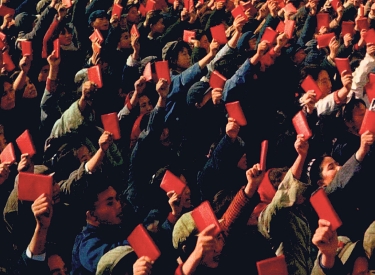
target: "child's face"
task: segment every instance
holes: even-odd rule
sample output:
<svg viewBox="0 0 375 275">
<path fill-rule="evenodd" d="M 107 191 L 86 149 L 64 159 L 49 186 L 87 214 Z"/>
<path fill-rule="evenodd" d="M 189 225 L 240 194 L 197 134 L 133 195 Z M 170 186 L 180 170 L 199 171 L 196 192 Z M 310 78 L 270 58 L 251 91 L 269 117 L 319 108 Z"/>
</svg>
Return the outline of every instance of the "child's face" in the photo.
<svg viewBox="0 0 375 275">
<path fill-rule="evenodd" d="M 190 55 L 188 49 L 184 48 L 183 49 L 183 50 L 178 53 L 177 66 L 178 67 L 182 69 L 186 69 L 190 67 L 191 63 Z"/>
<path fill-rule="evenodd" d="M 110 187 L 98 195 L 98 199 L 95 203 L 95 209 L 93 214 L 99 223 L 99 224 L 116 225 L 120 224 L 122 220 L 122 206 L 117 196 L 117 193 L 114 188 L 110 186 Z"/>
<path fill-rule="evenodd" d="M 322 162 L 320 166 L 321 174 L 321 181 L 323 186 L 326 186 L 330 184 L 333 180 L 337 173 L 341 168 L 335 160 L 331 157 L 325 157 Z"/>
</svg>

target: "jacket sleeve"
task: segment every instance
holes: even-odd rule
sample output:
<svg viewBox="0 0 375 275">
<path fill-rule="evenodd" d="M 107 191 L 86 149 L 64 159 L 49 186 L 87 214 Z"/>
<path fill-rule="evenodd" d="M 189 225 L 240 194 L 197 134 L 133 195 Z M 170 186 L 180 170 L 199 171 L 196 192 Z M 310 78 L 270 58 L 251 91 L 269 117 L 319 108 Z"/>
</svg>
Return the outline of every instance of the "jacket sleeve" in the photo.
<svg viewBox="0 0 375 275">
<path fill-rule="evenodd" d="M 341 275 L 346 274 L 341 261 L 336 255 L 334 266 L 332 268 L 328 269 L 321 265 L 321 254 L 320 251 L 316 260 L 315 260 L 313 269 L 311 273 L 311 275 Z"/>
<path fill-rule="evenodd" d="M 49 134 L 54 124 L 61 116 L 61 112 L 58 106 L 58 96 L 54 95 L 56 84 L 54 80 L 51 80 L 47 78 L 46 86 L 41 102 L 40 106 L 41 110 L 41 131 Z"/>
<path fill-rule="evenodd" d="M 308 15 L 305 23 L 301 31 L 300 37 L 298 38 L 297 43 L 298 45 L 303 46 L 314 37 L 315 30 L 317 25 L 316 16 L 314 16 Z"/>
<path fill-rule="evenodd" d="M 47 262 L 46 260 L 42 261 L 39 261 L 28 258 L 26 254 L 26 251 L 24 251 L 19 259 L 17 267 L 14 273 L 16 275 L 29 275 L 36 274 L 45 275 L 50 274 Z"/>
</svg>

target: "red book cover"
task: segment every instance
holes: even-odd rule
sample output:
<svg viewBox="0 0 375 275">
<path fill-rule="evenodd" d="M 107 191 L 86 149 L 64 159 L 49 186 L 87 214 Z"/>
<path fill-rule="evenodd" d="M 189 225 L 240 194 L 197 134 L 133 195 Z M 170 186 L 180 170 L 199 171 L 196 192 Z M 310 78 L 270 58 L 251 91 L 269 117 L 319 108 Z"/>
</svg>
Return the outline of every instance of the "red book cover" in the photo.
<svg viewBox="0 0 375 275">
<path fill-rule="evenodd" d="M 97 29 L 95 29 L 91 36 L 88 38 L 93 42 L 98 42 L 96 43 L 102 44 L 102 43 L 104 40 L 99 30 Z"/>
<path fill-rule="evenodd" d="M 36 154 L 36 152 L 35 147 L 33 143 L 32 138 L 28 130 L 25 130 L 16 140 L 17 145 L 19 148 L 22 154 L 29 154 L 29 156 L 32 156 Z"/>
<path fill-rule="evenodd" d="M 333 37 L 335 37 L 335 34 L 333 33 L 328 33 L 320 35 L 317 36 L 317 40 L 319 48 L 323 48 L 328 47 L 330 42 Z"/>
<path fill-rule="evenodd" d="M 60 42 L 58 37 L 57 39 L 55 39 L 53 43 L 55 54 L 54 53 L 55 58 L 59 59 L 60 57 Z"/>
<path fill-rule="evenodd" d="M 225 32 L 225 26 L 222 24 L 215 26 L 210 28 L 211 34 L 213 39 L 214 39 L 221 45 L 223 45 L 227 43 L 228 41 Z"/>
<path fill-rule="evenodd" d="M 264 140 L 263 142 L 262 140 L 261 146 L 260 163 L 260 168 L 262 171 L 266 171 L 266 160 L 268 149 L 268 140 Z"/>
<path fill-rule="evenodd" d="M 249 19 L 246 15 L 244 11 L 244 8 L 240 5 L 239 5 L 231 11 L 231 13 L 234 19 L 235 18 L 239 16 L 243 16 L 247 21 Z"/>
<path fill-rule="evenodd" d="M 21 41 L 21 45 L 22 53 L 23 56 L 31 56 L 32 54 L 32 42 L 30 41 Z"/>
<path fill-rule="evenodd" d="M 0 16 L 4 17 L 5 15 L 9 14 L 13 15 L 15 14 L 15 10 L 6 6 L 2 5 L 0 7 Z"/>
<path fill-rule="evenodd" d="M 375 30 L 373 29 L 369 29 L 369 31 L 368 29 L 364 35 L 364 37 L 366 44 L 375 44 Z"/>
<path fill-rule="evenodd" d="M 269 27 L 268 26 L 265 30 L 261 39 L 261 41 L 268 41 L 271 45 L 275 43 L 277 36 L 278 35 L 276 31 Z"/>
<path fill-rule="evenodd" d="M 354 31 L 355 23 L 351 21 L 343 21 L 341 27 L 341 35 L 344 36 L 349 33 L 349 34 L 353 35 L 354 33 Z"/>
<path fill-rule="evenodd" d="M 320 189 L 311 195 L 310 202 L 311 204 L 317 213 L 320 219 L 324 219 L 330 222 L 331 224 L 331 229 L 334 231 L 342 225 L 342 222 L 333 207 L 327 195 L 324 190 L 325 189 Z"/>
<path fill-rule="evenodd" d="M 146 64 L 145 69 L 144 67 L 143 75 L 146 79 L 146 81 L 151 81 L 152 79 L 152 75 L 151 62 L 150 62 Z"/>
<path fill-rule="evenodd" d="M 188 0 L 183 0 L 184 6 L 184 7 L 188 12 L 190 9 L 190 1 Z"/>
<path fill-rule="evenodd" d="M 285 257 L 286 256 L 282 255 L 280 256 L 271 258 L 256 262 L 258 273 L 260 275 L 275 275 L 273 274 L 282 275 L 288 275 L 287 266 L 285 261 Z"/>
<path fill-rule="evenodd" d="M 331 5 L 333 9 L 337 12 L 338 7 L 341 5 L 340 0 L 331 0 Z"/>
<path fill-rule="evenodd" d="M 338 71 L 341 77 L 342 72 L 346 70 L 347 72 L 351 74 L 352 73 L 350 65 L 349 60 L 348 58 L 335 58 L 335 63 Z"/>
<path fill-rule="evenodd" d="M 369 131 L 372 133 L 375 133 L 375 111 L 372 111 L 367 109 L 364 116 L 361 127 L 359 133 L 361 136 L 364 132 Z"/>
<path fill-rule="evenodd" d="M 215 236 L 220 233 L 221 229 L 220 225 L 213 211 L 209 202 L 208 201 L 204 201 L 197 207 L 191 212 L 191 215 L 194 220 L 194 221 L 199 232 L 203 231 L 205 228 L 214 223 L 216 227 L 213 235 Z"/>
<path fill-rule="evenodd" d="M 356 20 L 357 29 L 362 30 L 362 29 L 366 29 L 366 31 L 369 27 L 368 21 L 367 17 L 363 17 Z"/>
<path fill-rule="evenodd" d="M 170 72 L 169 68 L 168 61 L 157 61 L 159 62 L 155 62 L 155 68 L 156 74 L 158 78 L 158 79 L 163 78 L 167 80 L 169 84 L 171 83 Z"/>
<path fill-rule="evenodd" d="M 119 140 L 121 137 L 120 131 L 119 122 L 117 115 L 117 113 L 113 112 L 115 113 L 112 113 L 101 115 L 101 119 L 103 126 L 104 130 L 109 132 L 112 133 L 114 141 L 115 140 Z"/>
<path fill-rule="evenodd" d="M 254 16 L 257 12 L 257 10 L 254 6 L 251 1 L 247 2 L 241 2 L 241 4 L 244 10 L 245 11 L 249 10 L 249 12 L 250 16 Z"/>
<path fill-rule="evenodd" d="M 3 50 L 6 46 L 4 42 L 2 42 L 4 41 L 0 39 L 0 50 Z"/>
<path fill-rule="evenodd" d="M 4 65 L 7 72 L 11 72 L 12 71 L 16 68 L 14 63 L 13 62 L 11 58 L 7 52 L 4 52 L 3 55 L 3 65 Z"/>
<path fill-rule="evenodd" d="M 127 239 L 129 243 L 139 258 L 140 257 L 145 256 L 149 257 L 152 261 L 156 261 L 159 257 L 161 253 L 159 249 L 142 224 L 139 224 L 130 234 Z"/>
<path fill-rule="evenodd" d="M 183 41 L 189 43 L 191 42 L 191 39 L 194 39 L 196 34 L 195 31 L 184 30 L 183 37 Z"/>
<path fill-rule="evenodd" d="M 319 13 L 316 15 L 317 21 L 317 29 L 318 31 L 323 27 L 329 28 L 330 19 L 330 15 L 327 13 Z"/>
<path fill-rule="evenodd" d="M 211 88 L 216 89 L 214 88 L 219 88 L 223 89 L 225 85 L 227 79 L 217 71 L 213 71 L 210 76 L 209 83 Z"/>
<path fill-rule="evenodd" d="M 236 120 L 237 123 L 241 126 L 245 126 L 247 125 L 247 121 L 244 114 L 239 101 L 234 101 L 236 102 L 226 103 L 225 106 L 229 117 L 230 117 Z"/>
<path fill-rule="evenodd" d="M 112 10 L 112 16 L 115 15 L 119 16 L 117 17 L 120 18 L 122 13 L 123 7 L 121 5 L 114 3 Z"/>
<path fill-rule="evenodd" d="M 304 111 L 300 111 L 293 117 L 292 122 L 294 127 L 296 131 L 297 135 L 302 134 L 304 135 L 304 139 L 307 140 L 312 136 L 312 132 L 309 126 L 305 115 L 303 112 Z"/>
<path fill-rule="evenodd" d="M 97 86 L 97 88 L 102 88 L 103 86 L 102 78 L 101 73 L 101 71 L 99 65 L 95 65 L 95 66 L 88 68 L 87 72 L 88 74 L 88 80 L 95 83 Z"/>
<path fill-rule="evenodd" d="M 11 164 L 13 164 L 16 160 L 15 152 L 14 148 L 13 143 L 9 143 L 3 150 L 0 155 L 0 163 L 9 162 Z"/>
<path fill-rule="evenodd" d="M 0 32 L 0 39 L 1 41 L 5 41 L 6 37 L 6 35 L 4 33 Z"/>
<path fill-rule="evenodd" d="M 144 17 L 145 17 L 147 12 L 146 9 L 145 5 L 141 4 L 140 3 L 139 10 L 139 11 L 143 18 Z"/>
<path fill-rule="evenodd" d="M 366 84 L 365 89 L 367 95 L 370 102 L 375 98 L 375 75 L 374 73 L 370 73 L 368 76 L 369 80 L 370 81 Z"/>
<path fill-rule="evenodd" d="M 168 170 L 166 170 L 165 174 L 161 182 L 160 187 L 167 193 L 171 191 L 173 191 L 179 195 L 181 195 L 186 186 L 180 179 L 171 172 Z"/>
<path fill-rule="evenodd" d="M 93 46 L 93 52 L 100 54 L 101 50 L 101 48 L 100 44 L 99 44 L 96 42 L 94 42 L 92 48 Z"/>
<path fill-rule="evenodd" d="M 146 7 L 145 6 L 146 14 L 148 11 L 155 10 L 156 10 L 156 2 L 152 0 L 147 0 Z"/>
<path fill-rule="evenodd" d="M 295 21 L 293 20 L 286 20 L 285 23 L 284 33 L 287 35 L 288 39 L 291 39 L 293 36 L 295 28 Z"/>
<path fill-rule="evenodd" d="M 62 0 L 62 4 L 67 8 L 70 8 L 72 5 L 72 1 L 70 0 Z"/>
<path fill-rule="evenodd" d="M 284 21 L 280 21 L 277 27 L 276 28 L 276 32 L 279 33 L 283 33 L 285 30 L 285 25 Z"/>
<path fill-rule="evenodd" d="M 131 36 L 141 37 L 140 36 L 140 34 L 138 30 L 136 25 L 134 23 L 131 29 Z"/>
<path fill-rule="evenodd" d="M 289 2 L 289 3 L 285 5 L 284 10 L 287 12 L 292 13 L 296 13 L 297 11 L 297 10 L 293 4 Z"/>
<path fill-rule="evenodd" d="M 167 8 L 167 5 L 165 1 L 166 0 L 155 0 L 155 10 L 163 10 L 166 6 Z"/>
<path fill-rule="evenodd" d="M 22 172 L 20 172 L 18 182 L 18 199 L 24 201 L 35 201 L 40 195 L 44 193 L 51 197 L 53 193 L 52 192 L 53 180 L 52 176 L 46 175 L 37 174 Z"/>
<path fill-rule="evenodd" d="M 316 100 L 318 100 L 321 98 L 322 94 L 321 90 L 320 89 L 315 81 L 311 76 L 312 75 L 308 75 L 303 81 L 301 84 L 301 88 L 306 92 L 310 91 L 308 90 L 313 90 L 316 94 Z"/>
</svg>

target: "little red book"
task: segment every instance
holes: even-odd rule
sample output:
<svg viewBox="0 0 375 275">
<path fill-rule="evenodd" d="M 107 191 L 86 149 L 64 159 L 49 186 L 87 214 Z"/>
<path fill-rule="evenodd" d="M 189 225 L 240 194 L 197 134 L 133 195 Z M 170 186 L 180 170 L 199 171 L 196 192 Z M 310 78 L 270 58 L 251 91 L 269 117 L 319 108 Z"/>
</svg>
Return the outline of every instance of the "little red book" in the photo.
<svg viewBox="0 0 375 275">
<path fill-rule="evenodd" d="M 159 62 L 155 62 L 155 68 L 156 74 L 158 78 L 158 79 L 163 78 L 167 80 L 169 84 L 171 83 L 170 72 L 169 68 L 168 61 L 157 61 Z"/>
<path fill-rule="evenodd" d="M 211 34 L 213 39 L 214 39 L 221 45 L 223 45 L 227 43 L 228 41 L 225 32 L 225 26 L 222 24 L 215 26 L 210 28 Z"/>
<path fill-rule="evenodd" d="M 317 29 L 318 31 L 323 27 L 329 28 L 330 18 L 330 17 L 329 13 L 319 13 L 316 15 L 317 23 Z"/>
<path fill-rule="evenodd" d="M 237 123 L 241 126 L 245 126 L 247 125 L 247 121 L 244 114 L 239 101 L 234 101 L 236 102 L 226 103 L 225 106 L 229 117 L 230 117 L 236 120 Z"/>
<path fill-rule="evenodd" d="M 375 30 L 373 29 L 369 29 L 369 31 L 368 29 L 364 35 L 364 37 L 366 44 L 375 44 Z"/>
<path fill-rule="evenodd" d="M 93 42 L 99 42 L 97 43 L 102 44 L 103 40 L 104 41 L 103 37 L 98 29 L 95 29 L 93 33 L 90 35 L 89 39 Z"/>
<path fill-rule="evenodd" d="M 72 1 L 70 0 L 62 0 L 62 4 L 67 8 L 70 8 L 72 5 Z"/>
<path fill-rule="evenodd" d="M 367 17 L 363 17 L 356 20 L 357 29 L 362 30 L 362 29 L 366 29 L 367 30 L 369 28 L 368 19 Z"/>
<path fill-rule="evenodd" d="M 297 10 L 293 4 L 289 2 L 289 3 L 285 5 L 284 10 L 287 12 L 292 13 L 296 13 L 297 11 Z"/>
<path fill-rule="evenodd" d="M 148 63 L 147 63 L 145 67 L 143 73 L 144 78 L 145 76 L 146 81 L 151 81 L 152 79 L 152 75 L 151 62 L 150 62 Z"/>
<path fill-rule="evenodd" d="M 91 67 L 87 69 L 88 76 L 88 80 L 95 83 L 97 87 L 98 88 L 102 88 L 103 86 L 101 71 L 99 65 L 96 65 Z"/>
<path fill-rule="evenodd" d="M 350 65 L 349 60 L 348 58 L 335 58 L 335 63 L 337 68 L 340 75 L 341 77 L 342 72 L 346 70 L 350 75 L 352 73 Z"/>
<path fill-rule="evenodd" d="M 287 266 L 285 261 L 285 257 L 284 255 L 280 255 L 280 256 L 275 257 L 256 262 L 258 273 L 260 275 L 275 275 L 273 274 L 282 275 L 288 275 Z"/>
<path fill-rule="evenodd" d="M 312 132 L 308 124 L 307 119 L 305 115 L 301 109 L 294 117 L 293 116 L 292 122 L 297 134 L 297 135 L 302 134 L 304 135 L 304 139 L 307 140 L 312 136 Z"/>
<path fill-rule="evenodd" d="M 284 34 L 285 33 L 287 35 L 288 39 L 291 39 L 293 36 L 294 31 L 295 27 L 295 21 L 293 20 L 285 20 Z"/>
<path fill-rule="evenodd" d="M 120 20 L 120 18 L 122 13 L 123 7 L 121 5 L 114 3 L 112 10 L 112 16 L 115 15 L 117 15 Z"/>
<path fill-rule="evenodd" d="M 4 42 L 2 42 L 4 41 L 0 39 L 0 50 L 2 51 L 6 46 Z"/>
<path fill-rule="evenodd" d="M 359 133 L 361 136 L 364 132 L 369 131 L 372 133 L 375 133 L 375 99 L 373 99 L 371 103 L 370 108 L 366 110 L 362 123 Z"/>
<path fill-rule="evenodd" d="M 2 5 L 0 5 L 0 16 L 4 17 L 5 15 L 9 14 L 13 15 L 15 14 L 15 10 L 6 6 Z"/>
<path fill-rule="evenodd" d="M 261 41 L 265 41 L 269 42 L 270 45 L 274 44 L 276 40 L 278 33 L 276 31 L 269 27 L 268 26 L 265 30 L 261 39 Z"/>
<path fill-rule="evenodd" d="M 246 20 L 250 19 L 246 16 L 243 6 L 239 5 L 231 11 L 231 13 L 234 19 L 239 16 L 243 16 Z"/>
<path fill-rule="evenodd" d="M 140 34 L 138 30 L 136 25 L 134 23 L 131 29 L 131 36 L 141 37 L 140 36 Z"/>
<path fill-rule="evenodd" d="M 189 43 L 191 42 L 191 39 L 194 39 L 196 34 L 195 31 L 184 30 L 183 35 L 183 41 Z"/>
<path fill-rule="evenodd" d="M 161 188 L 167 193 L 171 191 L 173 191 L 179 195 L 181 195 L 186 186 L 186 184 L 184 183 L 176 176 L 171 172 L 168 170 L 167 169 L 160 185 Z"/>
<path fill-rule="evenodd" d="M 249 2 L 241 2 L 241 4 L 243 8 L 244 11 L 250 10 L 249 11 L 250 16 L 254 16 L 257 12 L 257 10 L 254 6 L 251 1 L 247 1 Z"/>
<path fill-rule="evenodd" d="M 221 229 L 220 225 L 213 211 L 209 202 L 208 201 L 204 201 L 197 207 L 193 210 L 192 209 L 191 215 L 194 220 L 195 223 L 198 231 L 200 232 L 204 230 L 207 227 L 212 224 L 215 224 L 215 229 L 213 235 L 215 236 L 220 233 Z"/>
<path fill-rule="evenodd" d="M 11 72 L 12 71 L 16 68 L 14 63 L 13 62 L 11 58 L 7 52 L 3 52 L 3 64 L 7 72 Z"/>
<path fill-rule="evenodd" d="M 354 34 L 354 30 L 355 24 L 353 21 L 343 21 L 341 27 L 341 35 L 344 36 L 349 33 L 349 34 L 353 35 Z"/>
<path fill-rule="evenodd" d="M 143 18 L 144 17 L 145 17 L 147 12 L 146 9 L 145 5 L 141 4 L 140 3 L 139 10 L 139 11 Z"/>
<path fill-rule="evenodd" d="M 40 195 L 44 193 L 51 197 L 52 195 L 53 177 L 49 175 L 45 175 L 29 173 L 25 172 L 20 172 L 18 182 L 18 199 L 24 201 L 35 201 Z"/>
<path fill-rule="evenodd" d="M 0 155 L 0 163 L 9 162 L 11 164 L 13 164 L 16 160 L 15 152 L 14 148 L 13 143 L 9 143 L 3 150 Z"/>
<path fill-rule="evenodd" d="M 217 71 L 213 71 L 210 76 L 209 83 L 210 87 L 214 89 L 216 88 L 220 88 L 223 89 L 225 85 L 227 79 Z"/>
<path fill-rule="evenodd" d="M 283 33 L 285 30 L 285 25 L 284 21 L 280 21 L 277 27 L 276 28 L 276 32 L 279 33 Z"/>
<path fill-rule="evenodd" d="M 369 80 L 365 87 L 365 91 L 368 97 L 368 100 L 371 102 L 375 97 L 375 75 L 374 73 L 370 73 L 368 76 Z"/>
<path fill-rule="evenodd" d="M 114 141 L 115 140 L 119 140 L 121 137 L 119 123 L 118 117 L 116 112 L 112 113 L 101 115 L 101 119 L 103 126 L 104 130 L 109 132 L 112 133 Z"/>
<path fill-rule="evenodd" d="M 159 257 L 161 253 L 159 249 L 147 231 L 142 224 L 138 224 L 130 234 L 127 239 L 130 245 L 133 249 L 138 257 L 146 256 L 150 258 L 152 261 L 156 261 Z"/>
<path fill-rule="evenodd" d="M 320 219 L 324 219 L 330 222 L 331 224 L 331 229 L 334 231 L 342 225 L 342 222 L 333 207 L 324 189 L 321 188 L 311 195 L 310 202 L 313 207 L 317 213 Z"/>
<path fill-rule="evenodd" d="M 328 47 L 330 42 L 333 37 L 335 37 L 335 35 L 332 31 L 332 33 L 328 33 L 319 35 L 317 37 L 317 41 L 319 48 L 323 48 Z"/>
<path fill-rule="evenodd" d="M 31 56 L 32 54 L 32 42 L 30 41 L 21 41 L 21 45 L 22 55 L 25 56 Z"/>
<path fill-rule="evenodd" d="M 311 75 L 308 75 L 303 81 L 301 84 L 301 88 L 306 92 L 310 91 L 308 90 L 313 90 L 316 94 L 316 100 L 318 100 L 321 98 L 322 94 L 322 93 L 319 87 L 315 81 L 312 77 Z"/>
<path fill-rule="evenodd" d="M 56 39 L 55 39 L 53 43 L 55 54 L 54 53 L 55 58 L 59 59 L 60 57 L 60 42 L 58 38 Z"/>
<path fill-rule="evenodd" d="M 6 37 L 6 35 L 4 33 L 0 32 L 0 39 L 1 41 L 5 41 Z"/>
<path fill-rule="evenodd" d="M 340 0 L 331 0 L 331 5 L 333 9 L 337 12 L 338 7 L 341 5 Z"/>
<path fill-rule="evenodd" d="M 268 140 L 264 140 L 263 142 L 262 140 L 261 146 L 260 163 L 260 167 L 261 171 L 266 171 L 266 160 L 268 149 Z"/>
<path fill-rule="evenodd" d="M 21 154 L 29 154 L 29 156 L 32 156 L 36 154 L 36 152 L 35 147 L 33 143 L 32 138 L 28 130 L 26 130 L 16 139 L 16 143 L 21 152 Z"/>
<path fill-rule="evenodd" d="M 145 6 L 146 13 L 147 15 L 147 12 L 152 10 L 156 10 L 156 2 L 152 0 L 147 0 L 146 7 Z"/>
</svg>

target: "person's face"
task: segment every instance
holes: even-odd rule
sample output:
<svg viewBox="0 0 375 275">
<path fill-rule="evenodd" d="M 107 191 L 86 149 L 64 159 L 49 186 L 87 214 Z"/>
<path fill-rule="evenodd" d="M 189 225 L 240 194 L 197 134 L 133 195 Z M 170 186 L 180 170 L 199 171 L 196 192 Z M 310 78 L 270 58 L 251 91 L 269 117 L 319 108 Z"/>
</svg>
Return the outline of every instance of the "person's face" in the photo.
<svg viewBox="0 0 375 275">
<path fill-rule="evenodd" d="M 153 110 L 153 106 L 151 101 L 147 96 L 143 96 L 139 98 L 140 114 L 141 115 L 146 114 L 148 114 Z"/>
<path fill-rule="evenodd" d="M 297 51 L 294 56 L 293 61 L 296 65 L 301 64 L 306 57 L 307 55 L 303 49 L 301 49 Z"/>
<path fill-rule="evenodd" d="M 204 49 L 205 49 L 208 53 L 209 49 L 210 44 L 206 35 L 203 35 L 200 40 L 200 47 Z"/>
<path fill-rule="evenodd" d="M 124 32 L 123 34 L 122 32 L 120 39 L 118 47 L 121 49 L 127 49 L 131 48 L 131 41 L 130 37 L 129 32 Z"/>
<path fill-rule="evenodd" d="M 6 147 L 7 143 L 4 133 L 4 128 L 1 124 L 0 127 L 0 152 L 2 152 L 5 147 Z"/>
<path fill-rule="evenodd" d="M 337 173 L 341 168 L 337 162 L 331 157 L 325 157 L 322 162 L 320 166 L 321 176 L 321 180 L 322 186 L 326 186 L 330 184 L 333 180 Z"/>
<path fill-rule="evenodd" d="M 249 47 L 249 51 L 254 51 L 256 48 L 256 39 L 255 37 L 253 38 L 248 41 Z"/>
<path fill-rule="evenodd" d="M 140 17 L 138 11 L 136 7 L 132 7 L 129 11 L 127 17 L 127 21 L 130 23 L 134 24 L 138 24 L 140 19 Z"/>
<path fill-rule="evenodd" d="M 83 145 L 76 151 L 76 155 L 80 163 L 86 162 L 91 159 L 91 154 L 88 148 L 84 145 Z"/>
<path fill-rule="evenodd" d="M 215 238 L 215 245 L 214 249 L 207 251 L 204 255 L 202 261 L 203 265 L 210 268 L 217 268 L 219 264 L 221 253 L 225 244 L 223 235 L 220 232 Z"/>
<path fill-rule="evenodd" d="M 103 17 L 101 18 L 96 18 L 95 21 L 92 22 L 92 27 L 101 31 L 107 31 L 109 27 L 109 19 L 108 21 L 107 17 Z"/>
<path fill-rule="evenodd" d="M 362 4 L 362 0 L 353 0 L 351 1 L 355 7 L 360 7 L 360 4 Z"/>
<path fill-rule="evenodd" d="M 327 72 L 328 71 L 322 70 L 318 75 L 317 84 L 320 89 L 322 93 L 322 97 L 324 97 L 328 95 L 331 91 L 332 86 L 330 78 Z"/>
<path fill-rule="evenodd" d="M 114 188 L 110 186 L 110 187 L 98 195 L 98 199 L 95 203 L 95 209 L 93 215 L 100 224 L 114 225 L 118 225 L 121 223 L 123 214 L 122 213 L 122 206 L 117 196 L 117 193 Z"/>
<path fill-rule="evenodd" d="M 51 275 L 68 275 L 69 273 L 67 268 L 64 262 L 60 256 L 57 255 L 53 255 L 48 258 L 48 265 L 50 272 Z"/>
<path fill-rule="evenodd" d="M 168 128 L 164 128 L 162 133 L 160 137 L 160 141 L 162 145 L 166 147 L 170 146 L 171 142 L 169 136 L 169 130 Z"/>
<path fill-rule="evenodd" d="M 53 204 L 56 204 L 60 202 L 60 185 L 58 183 L 54 182 L 53 184 L 52 191 L 52 198 Z"/>
<path fill-rule="evenodd" d="M 368 264 L 368 260 L 364 257 L 358 257 L 355 261 L 354 263 L 353 270 L 351 274 L 352 275 L 367 275 L 371 273 L 369 273 Z"/>
<path fill-rule="evenodd" d="M 181 195 L 181 200 L 180 205 L 185 209 L 190 209 L 192 205 L 191 204 L 191 192 L 189 187 L 187 186 L 186 186 Z M 181 176 L 184 177 L 181 174 L 180 178 L 181 180 Z"/>
<path fill-rule="evenodd" d="M 157 33 L 160 34 L 164 32 L 164 30 L 165 26 L 163 22 L 163 18 L 161 18 L 157 23 L 151 26 L 151 29 L 153 33 Z"/>
<path fill-rule="evenodd" d="M 186 69 L 190 67 L 191 63 L 191 61 L 188 49 L 184 48 L 178 53 L 177 63 L 177 67 L 182 69 Z"/>
<path fill-rule="evenodd" d="M 120 22 L 119 20 L 120 28 L 123 29 L 127 29 L 127 21 L 126 17 L 121 17 Z"/>
<path fill-rule="evenodd" d="M 49 69 L 50 69 L 49 65 L 44 65 L 46 66 L 43 66 L 38 76 L 38 82 L 46 82 L 47 80 L 48 75 L 49 73 Z"/>
<path fill-rule="evenodd" d="M 4 91 L 1 98 L 1 104 L 0 106 L 2 110 L 10 110 L 14 108 L 15 106 L 15 92 L 13 88 L 13 85 L 7 82 L 5 82 L 3 86 L 4 86 Z"/>
<path fill-rule="evenodd" d="M 29 77 L 26 77 L 26 84 L 23 95 L 23 98 L 35 98 L 37 95 L 37 90 L 34 84 L 30 81 Z"/>
<path fill-rule="evenodd" d="M 238 162 L 237 165 L 237 167 L 241 169 L 242 170 L 247 170 L 247 163 L 246 154 L 244 154 Z"/>
<path fill-rule="evenodd" d="M 358 133 L 361 127 L 364 116 L 366 111 L 366 107 L 362 104 L 359 104 L 359 106 L 355 106 L 353 110 L 352 117 L 352 121 L 349 122 L 350 126 L 355 133 Z"/>
<path fill-rule="evenodd" d="M 60 45 L 68 46 L 69 45 L 72 43 L 73 34 L 71 33 L 66 29 L 65 28 L 65 32 L 64 34 L 62 33 L 59 34 L 59 39 Z"/>
</svg>

